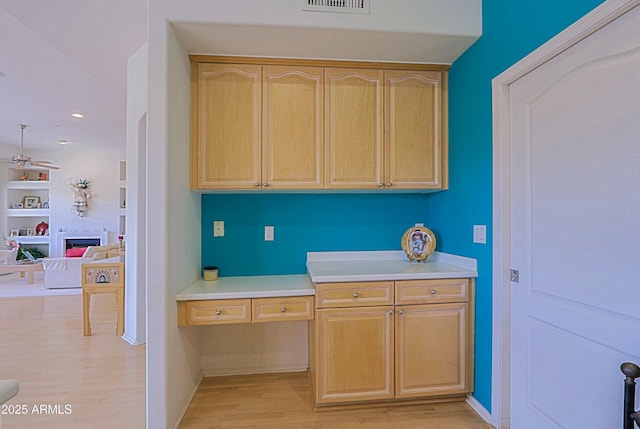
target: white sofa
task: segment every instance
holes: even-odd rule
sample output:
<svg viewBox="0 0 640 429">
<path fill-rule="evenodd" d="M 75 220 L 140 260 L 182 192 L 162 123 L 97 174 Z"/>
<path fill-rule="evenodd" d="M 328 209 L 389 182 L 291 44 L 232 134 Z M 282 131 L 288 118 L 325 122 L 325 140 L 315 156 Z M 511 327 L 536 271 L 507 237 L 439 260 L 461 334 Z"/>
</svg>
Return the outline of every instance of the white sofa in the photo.
<svg viewBox="0 0 640 429">
<path fill-rule="evenodd" d="M 117 243 L 103 246 L 89 246 L 81 257 L 68 257 L 50 258 L 48 257 L 43 259 L 44 277 L 44 287 L 49 289 L 66 288 L 81 288 L 81 264 L 107 258 L 108 252 L 120 251 L 120 245 Z"/>
</svg>

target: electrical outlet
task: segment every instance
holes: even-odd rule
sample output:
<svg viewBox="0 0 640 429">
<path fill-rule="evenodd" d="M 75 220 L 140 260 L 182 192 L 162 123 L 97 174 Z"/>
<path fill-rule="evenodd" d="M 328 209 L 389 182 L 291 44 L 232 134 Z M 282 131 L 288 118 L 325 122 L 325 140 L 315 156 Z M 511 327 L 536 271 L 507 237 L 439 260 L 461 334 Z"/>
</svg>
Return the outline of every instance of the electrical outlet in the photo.
<svg viewBox="0 0 640 429">
<path fill-rule="evenodd" d="M 214 221 L 213 224 L 213 233 L 214 237 L 224 237 L 224 221 Z"/>
<path fill-rule="evenodd" d="M 274 226 L 265 226 L 264 237 L 265 241 L 274 241 Z"/>
<path fill-rule="evenodd" d="M 474 225 L 473 228 L 473 243 L 486 244 L 486 225 Z"/>
</svg>

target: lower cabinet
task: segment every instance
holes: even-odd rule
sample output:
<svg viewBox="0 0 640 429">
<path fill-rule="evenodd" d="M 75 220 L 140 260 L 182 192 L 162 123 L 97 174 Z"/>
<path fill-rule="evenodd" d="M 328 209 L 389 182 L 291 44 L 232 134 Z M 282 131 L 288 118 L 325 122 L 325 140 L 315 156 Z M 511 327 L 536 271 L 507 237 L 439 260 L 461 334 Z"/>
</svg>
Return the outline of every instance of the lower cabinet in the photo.
<svg viewBox="0 0 640 429">
<path fill-rule="evenodd" d="M 347 283 L 341 284 L 340 289 L 351 298 L 351 306 L 345 307 L 344 300 L 338 301 L 342 307 L 331 309 L 331 301 L 317 299 L 316 317 L 310 324 L 310 371 L 315 402 L 320 405 L 374 401 L 460 396 L 472 391 L 473 365 L 473 319 L 470 313 L 473 303 L 472 282 L 468 279 L 382 282 L 370 282 L 369 287 L 379 292 L 380 288 L 389 287 L 390 305 L 363 305 L 359 298 L 368 296 L 366 283 L 355 283 L 350 291 Z M 337 286 L 330 284 L 316 284 L 316 297 L 323 296 L 324 288 L 335 290 Z"/>
</svg>

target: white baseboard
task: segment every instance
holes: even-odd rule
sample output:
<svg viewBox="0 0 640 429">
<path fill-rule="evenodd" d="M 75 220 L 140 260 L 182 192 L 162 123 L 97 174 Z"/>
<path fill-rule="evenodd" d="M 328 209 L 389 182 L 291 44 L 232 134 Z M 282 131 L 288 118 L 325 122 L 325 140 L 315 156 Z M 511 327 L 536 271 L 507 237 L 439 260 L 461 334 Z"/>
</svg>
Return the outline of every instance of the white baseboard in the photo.
<svg viewBox="0 0 640 429">
<path fill-rule="evenodd" d="M 146 343 L 146 341 L 139 341 L 125 333 L 125 334 L 121 336 L 122 339 L 128 343 L 134 346 L 137 346 L 142 345 Z"/>
<path fill-rule="evenodd" d="M 201 373 L 196 383 L 194 388 L 189 396 L 189 398 L 186 402 L 181 412 L 179 413 L 178 418 L 174 425 L 173 424 L 172 429 L 178 429 L 179 426 L 182 421 L 182 420 L 198 389 L 204 377 Z"/>
<path fill-rule="evenodd" d="M 308 367 L 307 365 L 271 365 L 267 366 L 246 367 L 240 368 L 227 368 L 205 369 L 201 370 L 204 377 L 212 377 L 236 375 L 244 375 L 259 374 L 272 373 L 295 372 L 302 372 L 307 371 Z"/>
<path fill-rule="evenodd" d="M 493 424 L 493 420 L 491 415 L 481 403 L 475 399 L 472 395 L 468 395 L 466 401 L 469 406 L 482 418 L 489 424 Z"/>
</svg>

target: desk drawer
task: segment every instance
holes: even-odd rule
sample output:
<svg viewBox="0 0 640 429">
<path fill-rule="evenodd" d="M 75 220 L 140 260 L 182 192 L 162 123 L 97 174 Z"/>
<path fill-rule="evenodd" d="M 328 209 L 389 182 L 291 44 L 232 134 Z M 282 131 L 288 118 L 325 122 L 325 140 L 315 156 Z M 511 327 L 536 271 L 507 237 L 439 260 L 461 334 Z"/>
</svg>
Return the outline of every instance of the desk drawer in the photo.
<svg viewBox="0 0 640 429">
<path fill-rule="evenodd" d="M 200 325 L 228 324 L 233 323 L 251 323 L 251 299 L 230 299 L 228 300 L 209 300 L 180 302 L 183 307 L 184 314 L 180 314 L 180 307 L 179 310 L 179 320 L 181 326 L 185 325 L 189 326 Z"/>
<path fill-rule="evenodd" d="M 393 305 L 394 301 L 393 294 L 393 281 L 382 281 L 380 282 L 358 282 L 336 283 L 322 283 L 316 284 L 317 308 L 342 307 L 370 306 L 385 305 Z"/>
<path fill-rule="evenodd" d="M 435 279 L 433 280 L 409 280 L 396 282 L 396 304 L 416 304 L 433 303 L 456 302 L 465 302 L 469 300 L 469 279 Z"/>
<path fill-rule="evenodd" d="M 314 300 L 312 296 L 305 296 L 301 297 L 288 297 L 266 298 L 256 298 L 252 299 L 252 322 L 259 322 L 289 321 L 296 320 L 309 320 L 313 319 Z"/>
</svg>

